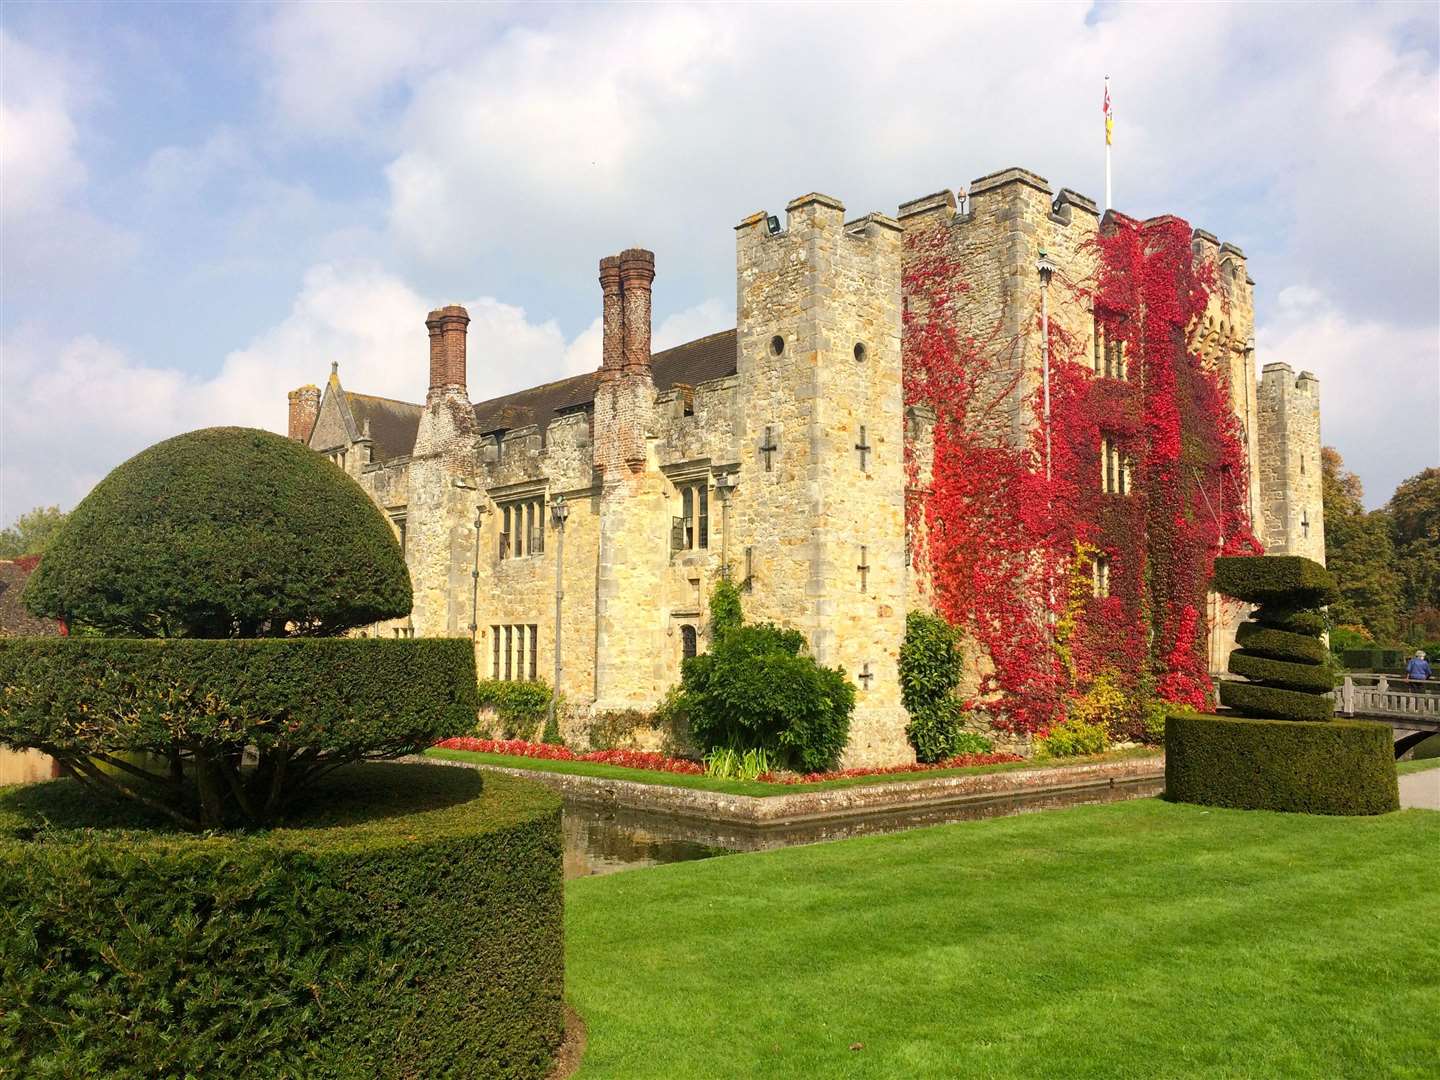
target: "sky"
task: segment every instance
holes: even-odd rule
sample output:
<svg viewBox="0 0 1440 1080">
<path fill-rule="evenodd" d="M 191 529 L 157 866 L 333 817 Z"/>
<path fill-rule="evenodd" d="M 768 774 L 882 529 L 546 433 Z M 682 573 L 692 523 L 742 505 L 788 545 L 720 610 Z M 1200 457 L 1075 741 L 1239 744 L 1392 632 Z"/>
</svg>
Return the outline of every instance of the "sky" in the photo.
<svg viewBox="0 0 1440 1080">
<path fill-rule="evenodd" d="M 427 384 L 426 310 L 457 301 L 471 310 L 469 384 L 475 401 L 596 367 L 600 357 L 598 257 L 631 245 L 656 251 L 656 348 L 735 325 L 734 223 L 813 189 L 839 197 L 856 217 L 1017 164 L 1095 198 L 1103 195 L 1102 77 L 1112 76 L 1115 207 L 1137 217 L 1174 213 L 1244 249 L 1256 287 L 1258 359 L 1314 371 L 1321 379 L 1323 437 L 1363 479 L 1369 506 L 1383 503 L 1399 481 L 1440 460 L 1440 5 L 783 5 L 97 4 L 8 0 L 0 9 L 0 526 L 39 504 L 70 508 L 113 466 L 162 437 L 217 423 L 285 429 L 287 389 L 324 379 L 333 360 L 347 388 L 421 401 Z"/>
</svg>

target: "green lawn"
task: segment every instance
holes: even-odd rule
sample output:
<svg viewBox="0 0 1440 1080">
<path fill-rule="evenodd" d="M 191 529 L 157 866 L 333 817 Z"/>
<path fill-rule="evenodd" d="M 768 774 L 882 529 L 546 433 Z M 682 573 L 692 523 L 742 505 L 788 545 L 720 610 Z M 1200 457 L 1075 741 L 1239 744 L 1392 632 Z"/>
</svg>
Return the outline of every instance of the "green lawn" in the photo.
<svg viewBox="0 0 1440 1080">
<path fill-rule="evenodd" d="M 692 862 L 570 882 L 567 888 L 567 991 L 590 1027 L 581 1078 L 1078 1077 L 1434 1077 L 1440 1046 L 1440 893 L 1440 812 L 1408 811 L 1368 820 L 1211 809 L 1139 800 Z"/>
<path fill-rule="evenodd" d="M 922 780 L 953 776 L 973 775 L 1041 767 L 1064 767 L 1158 755 L 1158 749 L 1143 747 L 1084 757 L 1023 761 L 992 765 L 846 778 L 800 785 L 717 779 L 702 775 L 677 774 L 620 767 L 594 762 L 554 760 L 460 750 L 430 749 L 424 753 L 431 757 L 506 767 L 701 789 L 723 793 L 764 797 L 877 783 Z"/>
</svg>

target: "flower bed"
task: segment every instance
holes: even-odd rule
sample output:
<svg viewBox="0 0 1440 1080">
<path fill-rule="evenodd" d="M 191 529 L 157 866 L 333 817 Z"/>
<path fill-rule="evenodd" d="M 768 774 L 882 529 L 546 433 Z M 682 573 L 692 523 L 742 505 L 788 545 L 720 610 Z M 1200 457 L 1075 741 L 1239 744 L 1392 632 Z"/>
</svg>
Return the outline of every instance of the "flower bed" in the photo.
<svg viewBox="0 0 1440 1080">
<path fill-rule="evenodd" d="M 703 765 L 686 759 L 670 757 L 657 753 L 621 749 L 595 751 L 578 754 L 561 745 L 534 743 L 523 740 L 495 740 L 471 737 L 456 737 L 436 743 L 437 748 L 499 754 L 551 760 L 593 762 L 629 768 L 680 774 L 703 775 L 705 770 Z"/>
<path fill-rule="evenodd" d="M 437 743 L 435 748 L 497 754 L 550 760 L 601 763 L 628 768 L 679 774 L 704 775 L 705 769 L 702 763 L 682 758 L 669 757 L 658 753 L 623 750 L 606 750 L 577 753 L 561 745 L 534 743 L 523 740 L 496 740 L 472 737 L 456 737 Z M 802 774 L 767 772 L 757 778 L 761 783 L 802 784 L 861 777 L 920 772 L 1016 762 L 1024 759 L 1019 755 L 1001 752 L 961 754 L 942 761 L 927 764 L 919 763 L 884 767 L 858 768 L 819 773 Z"/>
<path fill-rule="evenodd" d="M 820 773 L 798 774 L 764 773 L 757 778 L 762 782 L 788 784 L 813 783 L 852 778 L 893 774 L 900 774 L 1008 763 L 1024 760 L 1020 755 L 1004 752 L 963 754 L 935 763 L 918 763 L 885 767 L 857 768 Z"/>
</svg>

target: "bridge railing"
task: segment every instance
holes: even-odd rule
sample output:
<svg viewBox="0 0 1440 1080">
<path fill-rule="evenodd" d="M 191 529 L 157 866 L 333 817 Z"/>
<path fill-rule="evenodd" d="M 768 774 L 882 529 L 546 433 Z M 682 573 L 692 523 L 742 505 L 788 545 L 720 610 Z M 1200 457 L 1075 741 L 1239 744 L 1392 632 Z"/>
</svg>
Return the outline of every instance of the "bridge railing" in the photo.
<svg viewBox="0 0 1440 1080">
<path fill-rule="evenodd" d="M 1336 712 L 1350 717 L 1355 714 L 1412 718 L 1440 721 L 1440 682 L 1399 678 L 1383 675 L 1346 674 L 1335 695 Z"/>
</svg>

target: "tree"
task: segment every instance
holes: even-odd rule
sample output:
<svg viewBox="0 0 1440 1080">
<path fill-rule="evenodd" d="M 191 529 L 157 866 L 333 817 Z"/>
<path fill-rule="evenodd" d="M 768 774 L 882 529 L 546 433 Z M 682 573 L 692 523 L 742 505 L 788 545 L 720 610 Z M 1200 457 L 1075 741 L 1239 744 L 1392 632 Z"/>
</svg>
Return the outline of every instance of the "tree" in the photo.
<svg viewBox="0 0 1440 1080">
<path fill-rule="evenodd" d="M 32 577 L 24 598 L 33 612 L 104 630 L 115 637 L 0 641 L 0 745 L 45 750 L 80 783 L 144 803 L 190 828 L 273 824 L 302 789 L 328 771 L 350 762 L 408 754 L 473 727 L 476 711 L 474 652 L 470 641 L 337 638 L 357 626 L 409 613 L 412 593 L 403 557 L 386 520 L 361 489 L 336 466 L 292 440 L 258 430 L 216 427 L 160 442 L 118 467 L 81 502 Z"/>
<path fill-rule="evenodd" d="M 18 517 L 14 525 L 0 531 L 0 558 L 15 558 L 20 556 L 41 554 L 70 516 L 55 506 L 36 508 Z"/>
<path fill-rule="evenodd" d="M 1339 588 L 1340 599 L 1330 610 L 1331 621 L 1337 626 L 1362 626 L 1375 640 L 1394 640 L 1398 631 L 1398 617 L 1402 609 L 1401 577 L 1396 568 L 1396 552 L 1392 542 L 1391 523 L 1386 511 L 1365 512 L 1363 504 L 1363 489 L 1359 477 L 1345 469 L 1342 457 L 1333 447 L 1324 447 L 1321 454 L 1326 551 L 1326 563 Z"/>
<path fill-rule="evenodd" d="M 1409 634 L 1417 638 L 1440 635 L 1440 468 L 1432 467 L 1402 482 L 1397 488 L 1388 505 L 1390 531 L 1401 581 L 1401 594 L 1407 617 Z"/>
<path fill-rule="evenodd" d="M 297 443 L 267 431 L 212 427 L 159 442 L 111 471 L 77 507 L 26 587 L 25 602 L 35 614 L 90 626 L 115 636 L 216 638 L 337 634 L 384 619 L 409 614 L 412 602 L 409 575 L 390 526 L 362 490 L 332 463 Z"/>
</svg>

